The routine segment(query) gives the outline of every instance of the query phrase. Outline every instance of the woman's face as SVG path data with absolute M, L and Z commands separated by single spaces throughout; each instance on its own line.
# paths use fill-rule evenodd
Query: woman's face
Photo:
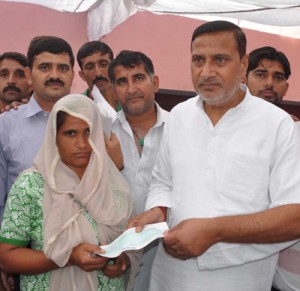
M 87 123 L 81 119 L 72 116 L 67 113 L 65 119 L 58 130 L 57 135 L 56 142 L 61 159 L 64 163 L 66 165 L 74 171 L 79 177 L 81 179 L 88 165 L 92 151 L 92 149 L 88 141 L 89 136 L 90 132 L 89 127 Z

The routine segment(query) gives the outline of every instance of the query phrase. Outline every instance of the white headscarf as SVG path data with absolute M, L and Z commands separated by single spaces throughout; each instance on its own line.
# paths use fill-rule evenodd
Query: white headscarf
M 100 244 L 108 244 L 124 231 L 128 220 L 133 214 L 133 201 L 129 187 L 125 180 L 106 153 L 102 129 L 100 112 L 95 103 L 87 97 L 79 94 L 71 94 L 59 100 L 51 111 L 43 143 L 34 161 L 34 166 L 44 179 L 44 197 L 43 201 L 44 229 L 44 254 L 62 268 L 68 261 L 73 248 L 81 243 L 99 244 L 90 223 L 82 213 L 83 209 L 88 211 L 89 215 L 96 221 L 99 233 Z M 57 115 L 58 111 L 63 111 L 86 122 L 90 128 L 89 142 L 92 148 L 92 152 L 89 163 L 81 180 L 73 171 L 61 161 L 56 144 L 56 131 Z M 75 266 L 63 268 L 51 272 L 50 290 L 97 290 L 97 272 L 87 273 Z M 139 260 L 135 254 L 130 254 L 131 266 L 131 282 L 138 270 Z

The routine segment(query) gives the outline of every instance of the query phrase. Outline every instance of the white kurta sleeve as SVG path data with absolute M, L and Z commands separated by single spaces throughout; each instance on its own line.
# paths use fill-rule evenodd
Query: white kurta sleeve
M 170 196 L 172 189 L 172 176 L 170 164 L 170 153 L 168 147 L 168 123 L 166 123 L 165 126 L 162 140 L 160 150 L 157 157 L 155 165 L 152 172 L 152 181 L 147 195 L 147 199 L 146 203 L 145 210 L 148 210 L 157 206 L 164 206 L 170 208 L 171 206 L 171 201 Z

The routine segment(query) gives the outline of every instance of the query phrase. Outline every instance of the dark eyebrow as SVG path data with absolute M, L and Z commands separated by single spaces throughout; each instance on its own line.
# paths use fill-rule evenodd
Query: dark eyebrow
M 268 73 L 269 71 L 265 69 L 258 69 L 253 71 L 256 73 L 258 72 L 259 73 Z M 285 77 L 285 74 L 283 72 L 276 71 L 272 74 L 279 76 L 278 75 Z
M 39 64 L 38 67 L 46 65 L 48 66 L 52 63 L 48 62 L 43 62 Z
M 134 79 L 136 77 L 144 76 L 143 77 L 147 75 L 144 73 L 138 73 L 133 75 Z
M 94 64 L 96 63 L 91 61 L 83 65 L 85 66 L 92 65 L 90 64 Z
M 253 71 L 256 72 L 265 73 L 269 71 L 265 69 L 264 69 L 257 69 Z
M 285 78 L 285 74 L 281 72 L 276 71 L 276 72 L 273 73 L 276 75 L 284 76 Z
M 127 78 L 125 77 L 119 77 L 121 78 L 117 78 L 115 81 L 115 82 L 127 80 Z

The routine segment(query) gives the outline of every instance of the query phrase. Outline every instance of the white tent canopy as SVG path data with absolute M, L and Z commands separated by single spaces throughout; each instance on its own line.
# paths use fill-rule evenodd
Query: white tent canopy
M 36 4 L 60 11 L 67 12 L 88 12 L 88 33 L 89 39 L 98 39 L 102 36 L 108 33 L 116 26 L 138 11 L 147 11 L 159 14 L 172 14 L 204 20 L 223 19 L 232 21 L 242 27 L 298 38 L 300 38 L 300 0 L 245 0 L 233 1 L 225 0 L 221 1 L 211 0 L 115 0 L 22 0 L 1 0 L 4 1 L 19 2 Z

